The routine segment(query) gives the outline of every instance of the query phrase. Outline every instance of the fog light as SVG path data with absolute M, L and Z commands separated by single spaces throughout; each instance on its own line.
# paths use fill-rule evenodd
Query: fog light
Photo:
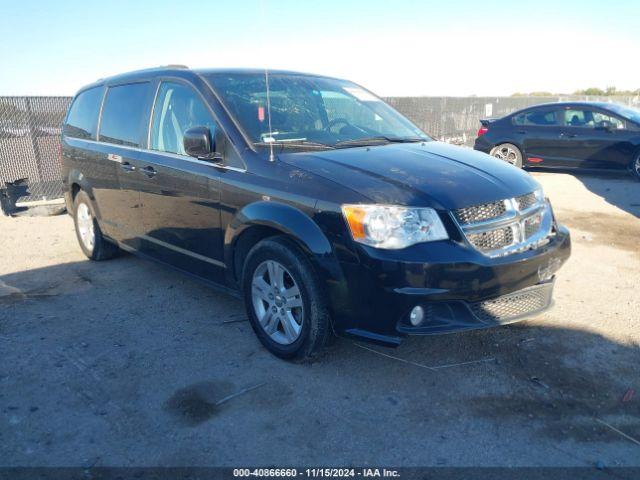
M 424 309 L 420 306 L 416 306 L 411 310 L 410 317 L 410 321 L 413 326 L 418 326 L 423 322 L 424 318 Z

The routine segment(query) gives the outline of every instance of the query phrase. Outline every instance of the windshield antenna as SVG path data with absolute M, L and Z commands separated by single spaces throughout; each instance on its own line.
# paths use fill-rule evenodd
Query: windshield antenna
M 269 76 L 268 68 L 265 66 L 264 72 L 266 88 L 266 95 L 268 127 L 268 137 L 263 137 L 263 141 L 269 144 L 269 161 L 274 163 L 275 159 L 273 145 L 275 141 L 274 137 L 273 139 L 271 112 Z M 265 12 L 264 4 L 264 0 L 260 0 L 259 4 L 260 6 L 260 21 L 262 33 L 262 37 L 266 38 L 265 31 L 268 23 Z M 263 116 L 260 121 L 263 122 Z M 264 43 L 263 46 L 267 46 Z
M 268 128 L 269 132 L 269 136 L 266 140 L 269 144 L 270 151 L 269 156 L 269 162 L 274 162 L 275 161 L 273 145 L 274 141 L 272 130 L 271 115 L 270 94 L 269 79 L 268 68 L 265 68 L 266 97 L 267 109 Z

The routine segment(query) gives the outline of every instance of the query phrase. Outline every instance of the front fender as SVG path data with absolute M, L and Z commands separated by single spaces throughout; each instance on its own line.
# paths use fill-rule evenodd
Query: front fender
M 344 279 L 337 259 L 330 243 L 324 233 L 311 217 L 302 211 L 289 205 L 277 202 L 265 201 L 260 201 L 248 205 L 238 211 L 225 231 L 225 241 L 224 248 L 225 262 L 231 270 L 233 266 L 234 250 L 238 239 L 246 229 L 257 225 L 269 227 L 279 231 L 293 239 L 310 257 L 324 281 L 340 281 Z

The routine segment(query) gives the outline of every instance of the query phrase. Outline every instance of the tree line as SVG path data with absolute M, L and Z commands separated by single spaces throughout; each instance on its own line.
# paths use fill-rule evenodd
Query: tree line
M 550 97 L 566 95 L 587 96 L 633 96 L 640 95 L 640 88 L 635 90 L 619 90 L 614 86 L 609 86 L 604 89 L 593 87 L 575 91 L 571 94 L 567 94 L 565 93 L 561 94 L 542 91 L 523 93 L 518 92 L 511 95 L 512 97 L 533 96 Z

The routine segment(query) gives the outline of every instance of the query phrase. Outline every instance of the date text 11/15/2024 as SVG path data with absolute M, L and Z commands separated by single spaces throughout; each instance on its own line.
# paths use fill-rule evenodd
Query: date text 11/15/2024
M 389 478 L 400 477 L 399 471 L 393 469 L 379 468 L 308 468 L 300 470 L 293 468 L 259 468 L 255 469 L 243 468 L 233 470 L 233 477 L 296 477 L 301 476 L 309 478 L 354 478 L 358 477 L 369 478 Z

